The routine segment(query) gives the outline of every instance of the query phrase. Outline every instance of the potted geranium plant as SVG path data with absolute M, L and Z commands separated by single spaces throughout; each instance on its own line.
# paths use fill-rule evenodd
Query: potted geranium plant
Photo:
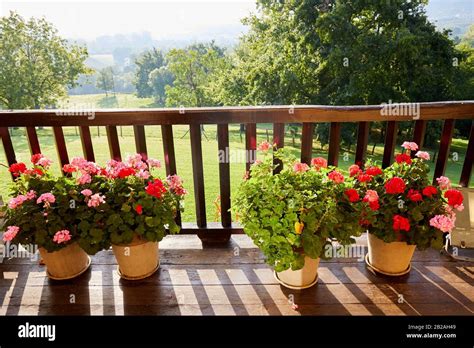
M 431 185 L 428 175 L 429 167 L 426 162 L 429 158 L 429 153 L 422 151 L 418 151 L 418 144 L 411 142 L 403 142 L 404 152 L 395 156 L 396 161 L 390 166 L 382 170 L 369 162 L 364 171 L 355 164 L 349 170 L 354 182 L 354 188 L 346 192 L 347 199 L 355 203 L 360 213 L 360 223 L 368 232 L 368 253 L 366 257 L 367 264 L 376 271 L 383 274 L 396 276 L 405 274 L 410 271 L 410 262 L 416 248 L 423 250 L 429 247 L 441 248 L 443 241 L 443 233 L 449 232 L 454 228 L 455 218 L 455 210 L 463 210 L 463 197 L 460 191 L 452 189 L 448 178 L 443 176 L 436 179 L 437 185 Z M 410 154 L 417 150 L 414 157 Z
M 252 165 L 250 176 L 247 174 L 240 186 L 233 200 L 233 210 L 237 213 L 246 233 L 262 251 L 268 264 L 274 268 L 276 278 L 282 285 L 290 288 L 301 289 L 314 285 L 317 281 L 317 273 L 320 257 L 325 257 L 325 246 L 331 243 L 331 238 L 335 238 L 342 244 L 350 244 L 355 241 L 350 236 L 360 234 L 361 230 L 355 218 L 356 211 L 350 202 L 337 200 L 347 187 L 344 176 L 333 168 L 328 168 L 326 159 L 320 158 L 313 159 L 310 166 L 299 162 L 285 149 L 272 150 L 272 146 L 265 142 L 258 146 L 263 155 L 263 160 L 258 160 Z M 275 166 L 271 154 L 282 163 L 283 169 L 278 173 L 274 173 Z
M 101 184 L 105 196 L 104 200 L 103 223 L 118 263 L 120 276 L 126 279 L 141 279 L 151 275 L 159 268 L 158 242 L 162 240 L 166 233 L 178 233 L 180 229 L 175 220 L 176 214 L 181 208 L 181 202 L 187 191 L 183 188 L 181 178 L 176 175 L 170 176 L 163 180 L 153 173 L 154 168 L 159 168 L 160 161 L 152 159 L 145 160 L 139 153 L 128 157 L 125 161 L 109 161 L 103 173 L 106 179 L 105 183 Z M 93 192 L 85 191 L 84 195 L 92 197 Z
M 74 182 L 66 177 L 55 177 L 48 171 L 52 162 L 41 154 L 34 154 L 31 159 L 33 165 L 29 170 L 24 163 L 16 163 L 10 166 L 9 170 L 15 178 L 11 189 L 12 197 L 6 207 L 4 207 L 5 215 L 3 240 L 7 242 L 25 245 L 36 245 L 47 268 L 47 275 L 53 279 L 68 279 L 78 276 L 87 270 L 90 264 L 90 259 L 78 244 L 79 236 L 75 223 L 75 216 L 74 205 L 72 196 L 74 191 Z

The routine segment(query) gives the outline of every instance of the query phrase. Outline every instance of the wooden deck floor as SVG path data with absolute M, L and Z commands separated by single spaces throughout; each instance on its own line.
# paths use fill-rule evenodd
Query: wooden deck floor
M 137 282 L 120 280 L 117 274 L 114 256 L 111 251 L 104 251 L 92 258 L 93 264 L 88 272 L 76 279 L 64 282 L 52 281 L 45 276 L 45 268 L 28 259 L 15 259 L 5 260 L 0 265 L 0 315 L 197 315 L 474 315 L 474 263 L 454 262 L 435 251 L 416 252 L 410 275 L 394 279 L 374 275 L 366 267 L 364 262 L 356 259 L 334 259 L 329 262 L 321 261 L 318 284 L 312 288 L 301 291 L 285 289 L 275 281 L 272 271 L 264 262 L 262 255 L 245 235 L 234 236 L 228 248 L 203 249 L 197 236 L 168 236 L 160 243 L 161 269 L 150 278 Z

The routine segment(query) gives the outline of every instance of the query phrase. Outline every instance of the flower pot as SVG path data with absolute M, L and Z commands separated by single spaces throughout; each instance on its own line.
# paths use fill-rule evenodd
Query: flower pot
M 118 273 L 122 278 L 130 280 L 137 280 L 146 278 L 154 274 L 159 267 L 159 261 L 158 242 L 152 242 L 140 239 L 136 235 L 130 244 L 112 245 L 113 251 L 118 263 Z
M 317 272 L 319 264 L 320 259 L 313 259 L 305 255 L 305 263 L 302 269 L 294 271 L 290 269 L 280 272 L 275 272 L 274 274 L 276 279 L 279 283 L 285 287 L 292 289 L 303 289 L 308 288 L 316 284 L 318 278 L 318 274 Z
M 387 243 L 372 234 L 368 233 L 368 253 L 366 256 L 366 262 L 369 267 L 382 274 L 392 276 L 398 276 L 406 274 L 409 272 L 411 267 L 410 262 L 416 248 L 416 245 L 409 245 L 405 242 L 395 242 Z
M 82 274 L 89 268 L 91 261 L 90 257 L 87 254 L 77 243 L 73 243 L 58 251 L 50 252 L 40 246 L 39 251 L 43 261 L 47 268 L 47 274 L 49 278 L 57 280 L 64 280 L 74 278 Z

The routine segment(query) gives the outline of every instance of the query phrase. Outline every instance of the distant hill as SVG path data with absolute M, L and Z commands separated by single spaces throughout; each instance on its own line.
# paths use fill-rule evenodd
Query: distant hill
M 470 25 L 474 23 L 474 0 L 430 0 L 426 10 L 427 14 L 431 21 L 435 23 L 438 28 L 443 29 L 451 29 L 454 37 L 464 35 Z

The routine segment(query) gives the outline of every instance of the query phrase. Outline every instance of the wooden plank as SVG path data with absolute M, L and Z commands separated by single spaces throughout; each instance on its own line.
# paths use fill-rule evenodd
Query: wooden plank
M 273 144 L 275 144 L 278 149 L 284 147 L 285 123 L 274 123 L 273 126 Z M 280 172 L 283 168 L 283 163 L 279 160 L 274 158 L 273 162 L 276 167 L 273 172 L 276 174 Z
M 146 142 L 145 129 L 143 125 L 133 125 L 135 141 L 136 149 L 137 153 L 139 153 L 146 161 L 147 157 L 147 149 Z
M 95 160 L 90 129 L 88 126 L 82 126 L 78 129 L 80 130 L 80 134 L 83 152 L 84 153 L 84 157 L 89 161 L 90 161 L 94 162 Z
M 435 168 L 434 173 L 433 183 L 436 184 L 436 178 L 440 177 L 440 176 L 444 175 L 446 167 L 449 154 L 450 147 L 454 130 L 455 119 L 448 119 L 444 121 L 444 123 L 440 141 L 440 145 L 438 153 L 438 156 Z
M 218 149 L 220 154 L 219 159 L 219 167 L 220 189 L 221 218 L 222 227 L 231 227 L 231 214 L 229 210 L 231 202 L 230 201 L 230 172 L 229 159 L 227 155 L 229 151 L 229 138 L 228 125 L 219 124 L 217 127 L 217 133 Z
M 186 113 L 180 113 L 180 108 L 166 109 L 96 110 L 94 119 L 90 119 L 80 116 L 57 117 L 57 110 L 42 110 L 0 111 L 0 127 L 11 126 L 78 126 L 82 125 L 95 126 L 140 125 L 181 124 L 218 124 L 279 123 L 344 122 L 375 121 L 412 121 L 412 116 L 388 115 L 381 115 L 382 105 L 371 105 L 369 106 L 291 106 L 292 113 L 288 112 L 289 106 L 239 107 L 186 108 Z M 420 103 L 420 120 L 471 119 L 474 112 L 474 101 L 453 101 L 446 102 Z
M 461 187 L 469 187 L 470 177 L 471 177 L 472 169 L 474 161 L 474 120 L 471 125 L 470 137 L 469 138 L 468 146 L 466 150 L 465 158 L 461 174 L 461 176 L 459 184 Z
M 69 162 L 68 154 L 62 127 L 53 127 L 53 132 L 55 140 L 57 153 L 58 155 L 59 161 L 61 165 L 61 169 L 65 164 L 68 164 Z
M 39 142 L 36 130 L 36 127 L 32 126 L 28 127 L 26 127 L 27 133 L 28 143 L 29 145 L 31 155 L 41 153 L 40 145 Z
M 254 123 L 249 123 L 247 124 L 246 125 L 246 155 L 247 153 L 246 160 L 246 170 L 249 171 L 250 169 L 251 164 L 255 162 L 256 158 L 256 124 Z
M 418 120 L 415 122 L 415 126 L 413 136 L 413 142 L 414 142 L 419 145 L 420 150 L 422 148 L 424 144 L 424 140 L 427 122 L 428 121 L 422 120 Z
M 2 139 L 2 142 L 4 150 L 8 165 L 10 166 L 15 163 L 17 162 L 11 138 L 9 132 L 8 127 L 0 127 L 0 135 Z M 12 173 L 11 175 L 13 179 L 14 178 L 15 178 Z
M 396 139 L 398 128 L 398 122 L 394 121 L 388 121 L 386 127 L 384 150 L 382 163 L 382 167 L 385 168 L 391 165 L 393 158 L 395 148 L 396 144 Z
M 173 130 L 171 125 L 162 125 L 161 128 L 163 144 L 164 157 L 166 173 L 168 175 L 172 175 L 177 174 L 176 165 L 175 152 L 173 134 Z
M 302 131 L 301 148 L 301 162 L 309 165 L 311 164 L 312 154 L 313 137 L 314 129 L 314 124 L 312 123 L 303 123 Z
M 357 145 L 355 159 L 355 163 L 359 165 L 363 165 L 365 161 L 366 157 L 368 141 L 369 137 L 370 123 L 368 122 L 360 122 L 359 121 L 358 126 Z
M 119 161 L 121 160 L 121 154 L 119 142 L 118 138 L 117 127 L 115 126 L 106 126 L 106 129 L 109 147 L 110 155 L 112 159 Z
M 339 153 L 340 145 L 340 141 L 341 123 L 333 122 L 331 122 L 330 129 L 329 144 L 328 161 L 328 165 L 337 166 L 338 164 Z
M 206 211 L 205 200 L 204 181 L 203 164 L 202 155 L 201 132 L 201 127 L 198 123 L 197 125 L 190 125 L 190 133 L 191 149 L 193 173 L 194 190 L 196 213 L 196 219 L 198 227 L 205 227 L 207 222 L 206 221 Z

